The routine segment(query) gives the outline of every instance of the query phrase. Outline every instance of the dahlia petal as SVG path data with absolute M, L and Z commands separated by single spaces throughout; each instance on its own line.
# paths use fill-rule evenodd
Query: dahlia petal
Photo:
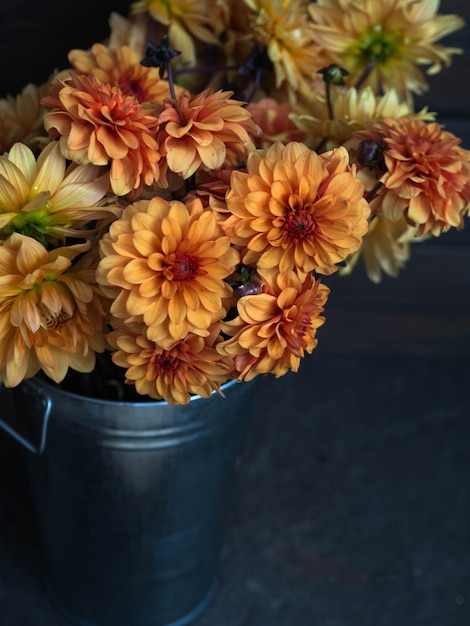
M 168 151 L 166 158 L 169 169 L 174 172 L 182 174 L 187 179 L 198 167 L 197 152 L 196 147 L 191 143 L 183 139 L 180 143 L 169 141 L 166 146 Z
M 100 126 L 96 131 L 96 137 L 98 142 L 102 145 L 108 156 L 112 159 L 122 159 L 128 154 L 129 146 L 123 141 L 121 136 L 116 132 L 114 132 L 106 126 Z
M 20 192 L 26 189 L 26 185 L 29 187 L 33 185 L 33 182 L 37 174 L 37 164 L 33 153 L 30 148 L 23 144 L 18 142 L 11 147 L 9 152 L 7 161 L 2 161 L 2 168 L 1 173 L 7 176 L 17 186 L 18 184 Z M 9 177 L 6 172 L 12 173 L 13 178 Z M 8 163 L 13 164 L 16 168 L 9 166 Z M 3 172 L 3 166 L 7 169 Z
M 23 204 L 27 196 L 24 192 L 29 192 L 29 187 L 27 188 L 24 181 L 18 180 L 18 186 L 14 177 L 21 178 L 21 172 L 15 172 L 12 167 L 7 167 L 10 171 L 6 172 L 4 167 L 1 167 L 5 164 L 0 157 L 0 171 L 3 171 L 6 175 L 10 174 L 9 178 L 14 180 L 12 182 L 5 176 L 0 173 L 0 202 L 3 210 L 12 208 Z
M 422 194 L 411 199 L 407 212 L 407 215 L 410 220 L 416 224 L 424 224 L 428 220 L 431 213 L 429 203 Z

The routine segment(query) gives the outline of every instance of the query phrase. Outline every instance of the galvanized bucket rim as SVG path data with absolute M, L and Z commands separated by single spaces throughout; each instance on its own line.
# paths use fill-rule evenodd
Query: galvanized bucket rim
M 103 399 L 76 393 L 68 390 L 45 380 L 34 377 L 25 380 L 22 384 L 30 385 L 38 387 L 44 387 L 49 390 L 54 394 L 72 399 L 89 402 L 94 404 L 110 406 L 117 405 L 124 407 L 139 407 L 186 406 L 184 405 L 173 405 L 164 400 L 143 400 L 138 402 Z M 231 379 L 223 384 L 220 387 L 222 392 L 240 383 L 235 379 Z M 205 398 L 196 394 L 190 397 L 189 403 L 199 400 L 208 400 L 211 398 Z M 211 397 L 218 393 L 213 391 Z

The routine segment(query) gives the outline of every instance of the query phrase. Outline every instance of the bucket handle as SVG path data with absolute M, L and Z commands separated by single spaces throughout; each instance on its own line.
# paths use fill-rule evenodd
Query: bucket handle
M 29 451 L 35 454 L 39 455 L 43 453 L 46 445 L 47 431 L 52 404 L 51 398 L 42 394 L 39 390 L 35 390 L 35 394 L 39 395 L 42 406 L 42 421 L 38 445 L 36 445 L 16 430 L 4 420 L 0 418 L 0 427 Z M 0 393 L 3 387 L 2 383 L 0 381 Z M 34 400 L 39 400 L 36 396 Z

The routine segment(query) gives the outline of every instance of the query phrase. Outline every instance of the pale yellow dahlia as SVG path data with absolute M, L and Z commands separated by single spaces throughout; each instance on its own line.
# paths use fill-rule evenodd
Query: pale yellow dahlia
M 214 391 L 220 392 L 220 385 L 232 378 L 233 362 L 231 358 L 219 354 L 215 346 L 221 340 L 218 323 L 209 329 L 208 337 L 202 337 L 191 333 L 184 339 L 176 343 L 166 350 L 147 338 L 145 324 L 131 324 L 122 326 L 108 334 L 107 338 L 113 349 L 112 359 L 115 364 L 126 369 L 125 378 L 126 383 L 134 385 L 138 393 L 156 399 L 162 399 L 171 404 L 187 404 L 194 393 L 205 398 L 210 397 Z
M 53 109 L 44 116 L 45 127 L 53 138 L 60 137 L 60 146 L 65 157 L 80 164 L 110 165 L 110 182 L 113 192 L 120 196 L 154 183 L 158 181 L 163 187 L 166 183 L 159 166 L 160 154 L 155 136 L 158 121 L 133 95 L 125 95 L 119 88 L 100 82 L 92 75 L 78 75 L 72 74 L 68 80 L 54 82 L 49 94 L 42 102 Z
M 382 216 L 376 216 L 371 221 L 368 232 L 365 236 L 360 250 L 353 255 L 339 271 L 340 275 L 349 275 L 353 270 L 359 259 L 362 259 L 368 277 L 372 282 L 377 283 L 381 281 L 383 273 L 394 278 L 398 277 L 399 271 L 404 267 L 410 256 L 410 244 L 416 236 L 416 229 L 408 224 L 403 217 L 397 221 L 392 221 Z
M 168 348 L 191 332 L 207 337 L 211 325 L 226 315 L 224 300 L 231 297 L 232 290 L 224 280 L 232 273 L 239 260 L 238 254 L 231 248 L 229 238 L 225 236 L 212 211 L 204 210 L 200 199 L 195 199 L 187 205 L 179 201 L 167 201 L 156 197 L 149 201 L 140 201 L 125 209 L 120 219 L 112 223 L 108 233 L 101 240 L 101 261 L 97 270 L 97 277 L 104 290 L 114 300 L 110 314 L 124 321 L 143 321 L 148 328 L 148 338 L 163 347 Z
M 325 65 L 325 60 L 322 55 L 322 51 L 314 39 L 311 21 L 308 14 L 309 0 L 244 0 L 246 5 L 252 10 L 252 29 L 255 40 L 259 46 L 266 48 L 268 57 L 273 64 L 277 88 L 287 84 L 291 90 L 290 95 L 295 97 L 295 92 L 308 93 L 316 72 Z
M 231 338 L 217 345 L 217 350 L 222 354 L 230 356 L 234 359 L 238 380 L 248 381 L 259 375 L 271 373 L 279 377 L 291 370 L 297 373 L 301 358 L 313 351 L 317 344 L 316 331 L 325 321 L 321 315 L 330 290 L 309 274 L 302 282 L 294 271 L 287 274 L 278 274 L 276 270 L 260 271 L 264 287 L 261 293 L 241 297 L 237 303 L 238 316 L 232 321 L 223 324 L 223 330 Z
M 36 161 L 31 149 L 20 143 L 16 143 L 7 155 L 0 157 L 0 238 L 5 238 L 15 232 L 31 236 L 41 241 L 57 242 L 64 241 L 66 237 L 83 237 L 85 232 L 81 229 L 90 222 L 118 215 L 119 210 L 115 205 L 98 206 L 109 189 L 109 176 L 98 167 L 90 164 L 81 166 L 73 164 L 68 167 L 57 143 L 51 143 L 44 149 Z
M 128 46 L 133 49 L 142 60 L 145 56 L 148 42 L 148 36 L 150 25 L 150 16 L 142 13 L 128 18 L 115 12 L 111 12 L 109 19 L 109 23 L 110 31 L 108 43 L 110 48 L 117 48 L 121 46 Z
M 386 119 L 373 124 L 370 130 L 360 131 L 355 135 L 362 140 L 371 139 L 385 146 L 384 155 L 385 172 L 379 181 L 385 186 L 380 192 L 382 213 L 387 218 L 394 221 L 404 216 L 409 224 L 416 226 L 418 236 L 432 235 L 436 236 L 452 227 L 463 228 L 463 216 L 468 209 L 470 197 L 470 188 L 468 183 L 470 176 L 470 152 L 459 146 L 461 140 L 434 122 L 428 124 L 421 120 L 415 120 L 404 117 L 397 120 Z
M 0 154 L 10 149 L 13 144 L 20 141 L 28 145 L 36 147 L 42 135 L 45 135 L 43 127 L 43 116 L 45 109 L 41 104 L 41 98 L 47 93 L 47 84 L 39 87 L 29 83 L 16 97 L 10 96 L 0 99 Z
M 33 376 L 40 370 L 57 383 L 63 380 L 69 367 L 81 372 L 92 372 L 95 364 L 95 353 L 104 351 L 103 322 L 104 310 L 102 300 L 95 282 L 94 271 L 83 264 L 72 264 L 78 256 L 89 249 L 89 244 L 78 244 L 49 251 L 39 242 L 29 237 L 16 233 L 0 244 L 0 378 L 6 386 L 15 386 L 25 379 Z
M 232 215 L 224 221 L 223 227 L 234 243 L 246 249 L 242 259 L 247 265 L 268 269 L 277 267 L 282 274 L 294 270 L 307 273 L 313 270 L 325 274 L 332 274 L 336 269 L 336 265 L 358 249 L 368 228 L 369 206 L 363 197 L 364 185 L 356 178 L 354 167 L 350 168 L 346 149 L 341 148 L 319 155 L 300 143 L 292 142 L 285 146 L 278 142 L 265 151 L 259 149 L 248 156 L 246 172 L 234 171 L 231 177 L 231 188 L 226 197 L 227 206 Z
M 154 67 L 145 67 L 139 62 L 143 59 L 130 46 L 120 46 L 116 48 L 111 48 L 96 42 L 89 51 L 75 49 L 69 52 L 68 59 L 77 73 L 86 75 L 91 74 L 95 76 L 99 82 L 106 83 L 119 88 L 123 96 L 133 96 L 141 103 L 152 103 L 161 104 L 165 98 L 170 97 L 170 91 L 168 81 L 159 78 L 159 70 Z
M 223 53 L 225 60 L 226 66 L 241 66 L 246 60 L 248 55 L 252 50 L 255 44 L 254 37 L 251 26 L 250 11 L 245 10 L 244 6 L 240 11 L 241 4 L 239 0 L 215 0 L 217 6 L 220 12 L 222 28 L 222 34 L 218 36 L 220 40 L 219 45 Z
M 421 93 L 428 85 L 418 65 L 429 65 L 428 74 L 438 73 L 443 65 L 450 66 L 452 54 L 461 53 L 459 49 L 449 48 L 436 44 L 438 40 L 464 26 L 464 21 L 456 15 L 438 15 L 439 0 L 318 0 L 309 4 L 309 12 L 314 24 L 313 29 L 317 40 L 329 57 L 328 63 L 335 63 L 349 70 L 348 84 L 355 84 L 364 72 L 368 73 L 366 84 L 370 85 L 375 92 L 395 88 L 402 98 L 410 92 Z
M 249 150 L 253 149 L 254 145 L 251 137 L 258 132 L 249 112 L 240 101 L 231 99 L 233 92 L 220 90 L 213 93 L 210 88 L 192 97 L 182 96 L 174 100 L 169 100 L 164 103 L 164 109 L 159 116 L 159 129 L 157 137 L 162 153 L 165 157 L 169 170 L 178 174 L 187 179 L 200 168 L 207 170 L 216 170 L 221 168 L 231 153 L 243 158 Z
M 195 40 L 201 40 L 207 44 L 218 45 L 218 39 L 215 33 L 221 30 L 221 13 L 216 0 L 171 0 L 139 0 L 131 5 L 133 13 L 147 12 L 157 22 L 168 28 L 168 33 L 172 48 L 176 49 L 181 52 L 181 57 L 183 61 L 194 64 L 196 60 Z
M 406 116 L 421 119 L 434 119 L 435 115 L 424 110 L 416 114 L 411 104 L 407 101 L 400 100 L 397 92 L 393 88 L 382 96 L 375 95 L 369 86 L 361 90 L 352 87 L 347 89 L 331 88 L 331 98 L 332 116 L 329 110 L 323 93 L 309 101 L 305 113 L 292 113 L 290 117 L 292 121 L 298 128 L 306 133 L 305 143 L 314 148 L 321 145 L 323 150 L 329 150 L 344 144 L 350 140 L 355 132 L 364 128 L 372 121 L 386 117 L 396 119 Z

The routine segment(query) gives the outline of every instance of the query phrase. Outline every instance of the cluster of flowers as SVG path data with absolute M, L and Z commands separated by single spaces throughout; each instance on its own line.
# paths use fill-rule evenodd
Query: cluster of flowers
M 97 353 L 108 353 L 138 394 L 185 405 L 194 393 L 207 398 L 227 380 L 297 371 L 302 356 L 313 351 L 329 290 L 318 278 L 339 270 L 347 274 L 361 256 L 372 280 L 379 281 L 383 271 L 394 276 L 406 260 L 410 243 L 463 225 L 470 195 L 470 153 L 426 111 L 414 112 L 413 96 L 427 87 L 418 65 L 430 65 L 429 72 L 438 72 L 458 51 L 434 42 L 464 25 L 460 17 L 437 15 L 438 0 L 140 0 L 131 5 L 129 17 L 111 14 L 109 41 L 69 52 L 70 67 L 57 72 L 44 86 L 28 85 L 20 95 L 0 100 L 0 379 L 10 387 L 41 371 L 58 384 L 69 371 L 95 372 Z

